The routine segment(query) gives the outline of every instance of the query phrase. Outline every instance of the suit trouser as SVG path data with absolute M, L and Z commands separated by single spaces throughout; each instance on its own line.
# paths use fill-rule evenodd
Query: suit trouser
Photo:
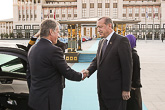
M 127 101 L 125 101 L 121 99 L 113 99 L 111 100 L 103 99 L 101 94 L 100 93 L 98 94 L 99 100 L 100 110 L 126 110 L 126 107 Z
M 39 105 L 37 102 L 37 105 L 33 103 L 33 105 L 29 105 L 29 109 L 27 110 L 61 110 L 62 103 L 63 89 L 59 89 L 61 90 L 57 90 L 61 92 L 57 92 L 56 95 L 57 97 L 56 98 L 49 96 L 48 99 L 49 97 L 48 101 L 45 101 L 45 104 L 40 105 L 42 104 Z M 49 91 L 49 94 L 53 94 L 54 92 L 55 91 L 51 91 L 50 93 Z

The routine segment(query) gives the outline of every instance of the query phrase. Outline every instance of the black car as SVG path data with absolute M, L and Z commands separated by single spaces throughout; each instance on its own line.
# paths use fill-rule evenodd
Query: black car
M 26 77 L 27 59 L 27 53 L 25 50 L 17 48 L 1 47 L 0 48 L 0 110 L 27 110 L 28 108 L 28 102 L 29 90 L 27 84 Z

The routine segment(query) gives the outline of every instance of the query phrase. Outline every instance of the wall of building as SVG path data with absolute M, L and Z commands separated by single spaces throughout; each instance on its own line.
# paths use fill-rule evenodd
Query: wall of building
M 146 27 L 151 28 L 151 27 L 158 28 L 165 28 L 165 14 L 162 13 L 165 11 L 165 0 L 71 0 L 73 1 L 65 0 L 58 1 L 54 0 L 13 0 L 13 25 L 14 33 L 16 34 L 21 31 L 19 30 L 23 30 L 24 34 L 26 29 L 27 30 L 32 30 L 30 36 L 31 35 L 38 29 L 41 22 L 46 19 L 65 20 L 81 19 L 90 18 L 98 18 L 104 16 L 108 16 L 114 19 L 130 19 L 141 20 L 141 22 L 137 25 L 127 24 L 126 27 L 131 29 L 132 28 L 136 27 L 137 28 L 142 28 Z M 84 30 L 82 31 L 89 32 L 87 31 L 92 29 L 92 37 L 94 34 L 94 28 L 90 29 L 86 26 L 88 28 L 84 28 L 89 30 Z M 0 32 L 6 32 L 6 30 L 1 28 Z
M 13 22 L 11 21 L 2 21 L 4 22 L 0 22 L 0 37 L 1 35 L 2 34 L 8 34 L 8 35 L 13 32 Z

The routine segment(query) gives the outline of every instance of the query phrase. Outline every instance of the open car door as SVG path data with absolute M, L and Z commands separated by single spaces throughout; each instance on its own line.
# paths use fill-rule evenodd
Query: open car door
M 27 59 L 27 52 L 23 50 L 15 48 L 1 47 L 0 48 L 0 110 L 4 110 L 8 109 L 15 110 L 27 110 L 28 108 L 28 104 L 27 106 L 28 100 L 29 91 L 28 88 L 26 78 Z

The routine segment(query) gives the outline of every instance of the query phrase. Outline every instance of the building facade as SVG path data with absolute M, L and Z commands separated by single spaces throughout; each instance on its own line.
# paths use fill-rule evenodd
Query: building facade
M 123 20 L 127 19 L 138 20 L 142 21 L 137 24 L 120 24 L 116 25 L 116 31 L 117 29 L 120 34 L 121 26 L 125 32 L 125 33 L 121 35 L 129 34 L 133 34 L 138 37 L 144 39 L 144 38 L 153 39 L 161 39 L 162 35 L 163 37 L 165 32 L 164 30 L 165 26 L 165 14 L 163 14 L 163 11 L 165 11 L 165 0 L 13 0 L 13 32 L 15 36 L 20 37 L 28 38 L 38 31 L 39 30 L 41 21 L 47 19 L 53 19 L 61 21 L 70 20 L 74 20 L 94 18 L 98 18 L 104 16 L 108 16 L 112 18 L 113 19 L 118 19 Z M 81 31 L 82 36 L 89 36 L 91 37 L 96 35 L 96 24 L 90 25 L 86 24 L 82 24 L 81 27 L 82 33 Z M 61 29 L 63 33 L 64 35 L 67 29 L 67 25 L 63 25 Z
M 2 36 L 6 36 L 7 35 L 7 37 L 9 37 L 9 35 L 13 32 L 13 19 L 2 20 L 0 21 L 0 39 Z M 5 34 L 6 34 L 6 35 Z

